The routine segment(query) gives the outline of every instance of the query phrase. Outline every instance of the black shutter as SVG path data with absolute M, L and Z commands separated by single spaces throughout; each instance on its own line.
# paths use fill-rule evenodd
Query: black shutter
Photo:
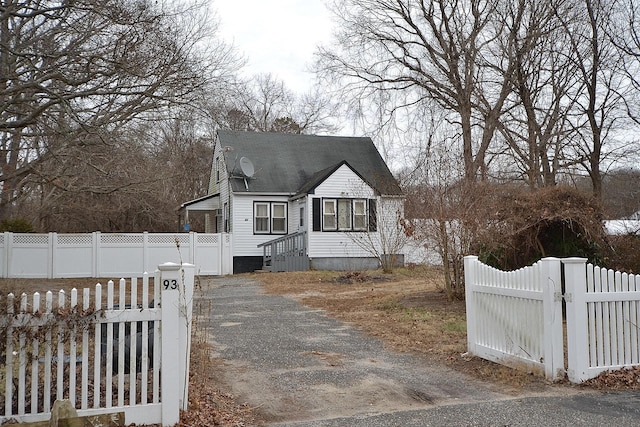
M 369 231 L 373 232 L 377 231 L 377 215 L 376 200 L 374 199 L 370 199 L 369 202 L 369 219 L 368 223 L 369 227 Z
M 321 231 L 321 198 L 312 198 L 312 225 L 313 231 Z

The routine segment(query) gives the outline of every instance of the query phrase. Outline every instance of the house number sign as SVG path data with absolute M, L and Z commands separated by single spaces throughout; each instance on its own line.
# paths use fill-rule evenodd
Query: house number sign
M 178 283 L 176 279 L 170 279 L 172 280 L 167 279 L 163 281 L 163 284 L 164 290 L 174 290 L 178 289 Z

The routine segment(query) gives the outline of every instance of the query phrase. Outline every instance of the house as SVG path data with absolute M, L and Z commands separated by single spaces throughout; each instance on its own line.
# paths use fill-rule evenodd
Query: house
M 276 271 L 308 269 L 352 269 L 375 268 L 379 265 L 381 247 L 375 248 L 385 236 L 381 236 L 384 224 L 389 223 L 397 230 L 398 219 L 403 215 L 404 199 L 402 191 L 370 138 L 228 131 L 219 130 L 216 135 L 208 196 L 182 204 L 185 211 L 206 210 L 209 214 L 206 221 L 206 233 L 232 233 L 233 273 L 267 269 Z M 397 255 L 402 261 L 402 254 L 391 254 L 383 251 L 385 255 Z

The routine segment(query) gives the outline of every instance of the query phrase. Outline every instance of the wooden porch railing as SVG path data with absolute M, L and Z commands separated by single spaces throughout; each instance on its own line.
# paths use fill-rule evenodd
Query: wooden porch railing
M 309 258 L 307 254 L 307 233 L 305 231 L 287 235 L 258 245 L 263 248 L 263 270 L 267 270 L 275 272 L 294 271 L 303 271 L 309 269 Z

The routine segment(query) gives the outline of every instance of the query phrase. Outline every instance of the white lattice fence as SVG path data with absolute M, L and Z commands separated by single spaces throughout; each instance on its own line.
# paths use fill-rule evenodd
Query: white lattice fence
M 232 253 L 230 234 L 168 233 L 104 233 L 96 232 L 88 234 L 26 234 L 6 233 L 0 234 L 0 277 L 46 278 L 131 276 L 141 271 L 152 271 L 159 263 L 169 261 L 178 263 L 185 262 L 195 264 L 199 275 L 215 275 L 232 274 Z

